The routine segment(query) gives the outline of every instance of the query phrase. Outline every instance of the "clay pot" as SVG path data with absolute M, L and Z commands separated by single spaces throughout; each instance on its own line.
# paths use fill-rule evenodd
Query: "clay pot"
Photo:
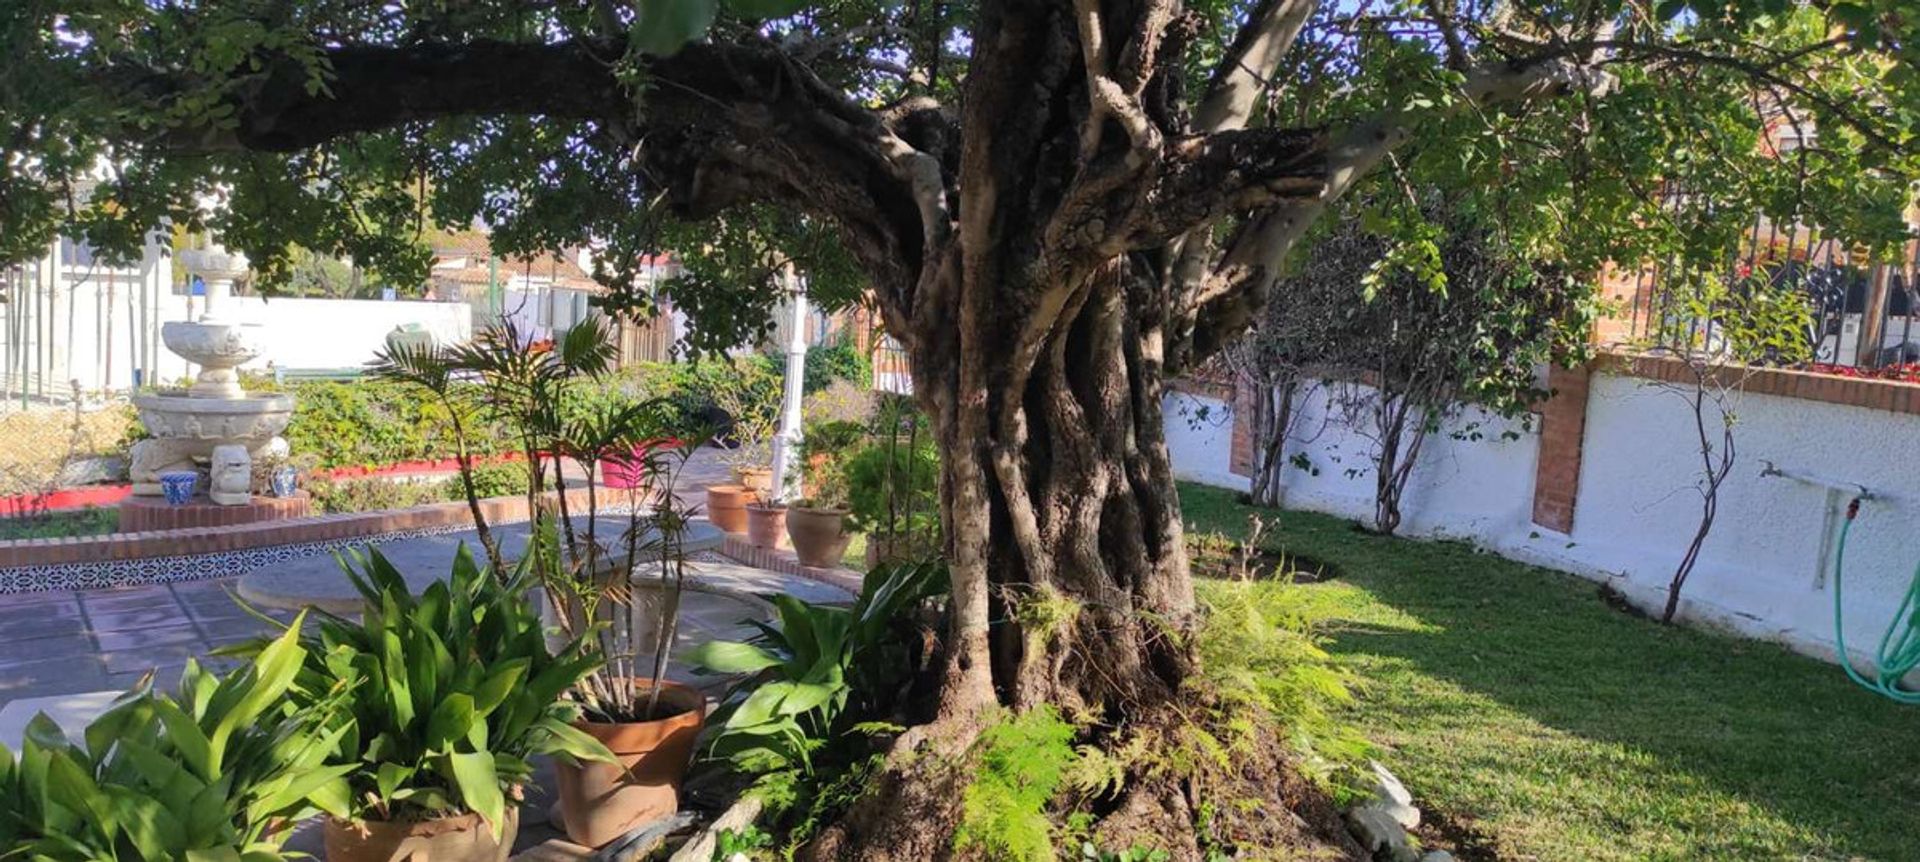
M 747 530 L 746 507 L 762 499 L 758 493 L 740 485 L 716 485 L 707 488 L 707 499 L 706 514 L 711 523 L 728 533 L 741 533 Z
M 562 824 L 570 842 L 590 847 L 601 847 L 641 824 L 673 815 L 679 808 L 679 787 L 689 766 L 705 716 L 706 697 L 691 687 L 663 681 L 660 702 L 664 711 L 680 710 L 669 717 L 651 721 L 612 723 L 581 721 L 574 725 L 601 742 L 616 754 L 621 765 L 593 762 L 573 764 L 555 759 Z M 644 694 L 645 682 L 636 682 Z
M 733 473 L 736 483 L 760 494 L 762 498 L 771 497 L 773 488 L 773 473 L 770 467 L 735 467 Z
M 518 809 L 509 804 L 500 834 L 497 838 L 482 818 L 474 813 L 426 821 L 346 821 L 328 817 L 323 828 L 325 859 L 333 862 L 507 862 L 518 830 Z
M 786 529 L 787 508 L 783 505 L 777 504 L 754 504 L 746 506 L 748 541 L 752 546 L 762 548 L 788 548 L 788 540 Z
M 842 507 L 828 508 L 816 508 L 795 506 L 789 508 L 786 520 L 786 529 L 798 560 L 804 565 L 816 567 L 838 567 L 852 535 L 846 528 L 845 521 L 848 510 Z

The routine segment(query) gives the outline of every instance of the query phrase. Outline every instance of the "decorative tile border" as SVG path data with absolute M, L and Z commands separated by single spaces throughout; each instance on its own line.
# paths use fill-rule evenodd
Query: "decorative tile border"
M 468 525 L 451 525 L 384 534 L 198 554 L 0 568 L 0 594 L 61 590 L 93 589 L 179 582 L 236 576 L 259 567 L 354 546 L 376 545 L 392 541 L 459 532 L 472 528 Z
M 465 502 L 450 502 L 389 511 L 307 517 L 216 528 L 198 528 L 0 542 L 0 594 L 70 589 L 88 589 L 195 580 L 235 575 L 260 566 L 345 547 L 471 530 L 472 516 Z M 498 497 L 480 501 L 490 524 L 520 523 L 529 519 L 524 497 Z M 568 489 L 570 505 L 585 506 L 585 488 Z M 625 512 L 623 504 L 602 505 L 604 515 Z

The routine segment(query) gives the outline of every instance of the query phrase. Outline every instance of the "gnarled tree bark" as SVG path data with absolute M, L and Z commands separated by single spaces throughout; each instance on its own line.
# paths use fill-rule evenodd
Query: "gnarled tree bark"
M 1193 599 L 1161 414 L 1162 382 L 1246 329 L 1288 249 L 1322 209 L 1408 136 L 1410 119 L 1393 114 L 1343 130 L 1252 128 L 1260 90 L 1316 5 L 1315 0 L 1272 0 L 1256 4 L 1190 119 L 1182 83 L 1185 46 L 1198 23 L 1169 0 L 982 0 L 969 35 L 974 49 L 960 112 L 922 100 L 872 111 L 823 81 L 789 50 L 754 36 L 690 45 L 674 57 L 646 61 L 646 98 L 627 92 L 611 71 L 625 45 L 603 37 L 537 44 L 339 46 L 326 51 L 335 76 L 328 92 L 312 92 L 292 66 L 232 95 L 234 122 L 223 128 L 171 130 L 166 144 L 189 149 L 295 150 L 377 128 L 461 115 L 518 113 L 585 125 L 589 138 L 616 141 L 628 160 L 686 216 L 709 215 L 746 200 L 770 201 L 833 222 L 871 279 L 887 330 L 907 347 L 919 401 L 932 419 L 944 458 L 943 507 L 954 591 L 942 720 L 902 740 L 957 754 L 993 705 L 1066 704 L 1117 723 L 1167 706 L 1191 669 L 1177 633 L 1191 622 Z M 943 858 L 953 852 L 937 812 L 953 813 L 953 788 L 922 781 L 888 802 L 892 825 L 839 832 L 841 859 Z M 1468 95 L 1483 101 L 1525 97 L 1589 83 L 1562 60 L 1476 71 Z M 147 99 L 177 86 L 167 72 L 119 71 L 116 84 Z M 1218 242 L 1213 227 L 1232 218 L 1240 226 Z

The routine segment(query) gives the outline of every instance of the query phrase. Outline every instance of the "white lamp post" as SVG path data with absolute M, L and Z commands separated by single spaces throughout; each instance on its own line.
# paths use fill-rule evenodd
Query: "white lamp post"
M 773 493 L 777 501 L 786 502 L 792 497 L 799 480 L 798 470 L 791 469 L 802 442 L 802 412 L 804 369 L 807 346 L 806 335 L 807 303 L 803 283 L 789 263 L 784 275 L 792 314 L 787 350 L 780 429 L 773 443 Z

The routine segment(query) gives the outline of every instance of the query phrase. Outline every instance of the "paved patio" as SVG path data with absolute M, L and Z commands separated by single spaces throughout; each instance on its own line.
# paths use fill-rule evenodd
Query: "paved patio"
M 0 708 L 15 700 L 129 687 L 150 669 L 156 671 L 159 682 L 171 684 L 190 657 L 223 669 L 232 663 L 207 657 L 214 649 L 271 632 L 269 625 L 249 614 L 228 595 L 240 578 L 222 578 L 97 590 L 0 594 Z M 690 460 L 679 482 L 682 496 L 699 503 L 705 486 L 721 479 L 727 472 L 712 450 L 703 450 Z M 274 609 L 266 615 L 283 622 L 292 619 L 293 613 Z

